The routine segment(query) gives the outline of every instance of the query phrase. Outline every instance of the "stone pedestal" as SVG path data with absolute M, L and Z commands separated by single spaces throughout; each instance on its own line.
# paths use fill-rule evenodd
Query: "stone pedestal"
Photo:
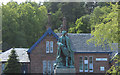
M 55 75 L 60 75 L 62 74 L 66 75 L 70 74 L 71 75 L 75 75 L 76 71 L 75 68 L 56 68 L 54 71 Z

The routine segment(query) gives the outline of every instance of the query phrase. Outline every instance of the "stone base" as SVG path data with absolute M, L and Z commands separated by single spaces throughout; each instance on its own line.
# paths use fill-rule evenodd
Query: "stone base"
M 76 71 L 75 68 L 56 68 L 54 71 L 55 75 L 66 74 L 67 75 L 68 74 L 75 75 Z

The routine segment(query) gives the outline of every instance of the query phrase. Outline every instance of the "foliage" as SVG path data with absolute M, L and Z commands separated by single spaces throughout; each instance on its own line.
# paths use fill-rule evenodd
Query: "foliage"
M 111 65 L 113 66 L 106 72 L 106 75 L 120 75 L 119 69 L 120 71 L 120 66 L 117 64 L 120 63 L 120 59 L 119 61 L 120 57 L 118 55 L 114 57 L 113 61 L 115 61 L 115 65 Z
M 95 43 L 96 46 L 99 45 L 97 46 L 102 45 L 104 48 L 105 44 L 108 44 L 111 48 L 112 43 L 118 43 L 118 38 L 119 40 L 118 35 L 118 21 L 117 19 L 118 15 L 117 4 L 111 4 L 111 6 L 109 7 L 97 8 L 96 9 L 96 10 L 91 14 L 95 16 L 92 16 L 92 25 L 93 23 L 91 34 L 93 37 L 92 37 L 87 41 L 88 43 L 91 42 Z M 110 7 L 111 7 L 112 10 L 110 10 Z M 102 12 L 99 10 L 103 10 Z M 97 10 L 99 11 L 96 11 Z M 98 14 L 95 14 L 96 13 Z
M 95 5 L 95 7 L 98 5 L 96 5 L 92 2 L 86 2 L 88 3 L 82 2 L 47 2 L 49 3 L 45 2 L 44 3 L 43 5 L 40 5 L 40 2 L 39 4 L 34 2 L 30 2 L 28 1 L 24 3 L 19 4 L 16 2 L 10 1 L 12 2 L 7 3 L 6 5 L 2 4 L 2 30 L 3 37 L 2 35 L 3 44 L 2 42 L 3 48 L 2 46 L 3 50 L 6 50 L 12 47 L 31 47 L 43 34 L 46 30 L 47 20 L 47 12 L 49 12 L 52 14 L 51 17 L 51 23 L 52 29 L 58 32 L 60 32 L 60 30 L 59 29 L 62 24 L 62 18 L 65 16 L 67 20 L 67 28 L 69 31 L 70 32 L 75 33 L 79 33 L 81 32 L 86 33 L 90 32 L 90 29 L 91 23 L 88 22 L 90 16 L 88 16 L 93 10 Z M 80 21 L 84 24 L 79 24 L 79 22 Z M 100 7 L 103 3 L 104 4 L 103 2 L 101 5 L 99 3 Z M 81 20 L 79 19 L 80 17 L 81 19 Z M 78 22 L 75 21 L 77 20 Z M 85 29 L 80 29 L 83 28 Z M 76 26 L 75 24 L 76 22 Z
M 58 29 L 62 23 L 63 13 L 62 15 L 61 9 L 57 9 L 59 10 L 54 13 L 51 12 L 52 16 L 51 14 L 51 21 L 52 25 L 51 26 L 53 30 L 56 29 Z
M 92 26 L 91 27 L 92 31 L 91 32 L 92 37 L 87 41 L 88 45 L 90 41 L 91 42 L 95 43 L 96 46 L 103 45 L 101 46 L 105 47 L 105 45 L 110 45 L 108 46 L 112 48 L 110 49 L 113 49 L 112 46 L 113 43 L 119 43 L 119 39 L 120 41 L 119 37 L 120 35 L 118 33 L 120 32 L 118 28 L 118 6 L 117 1 L 115 5 L 115 3 L 110 3 L 110 6 L 106 7 L 107 6 L 100 8 L 101 7 L 96 7 L 92 14 L 91 13 L 91 18 L 90 18 Z M 114 75 L 118 74 L 118 75 L 120 74 L 119 69 L 120 71 L 120 62 L 119 47 L 118 49 L 118 55 L 116 60 L 118 61 L 115 63 L 119 65 L 116 65 L 118 66 L 114 65 L 107 71 L 108 75 L 110 74 Z
M 3 32 L 2 30 L 3 36 L 2 35 L 3 41 L 3 50 L 5 50 L 14 46 L 15 47 L 28 47 L 32 46 L 34 42 L 38 40 L 38 39 L 45 31 L 46 22 L 47 16 L 47 11 L 45 6 L 39 6 L 37 3 L 33 2 L 24 3 L 18 4 L 15 2 L 10 2 L 6 4 L 7 5 L 2 4 L 2 26 Z
M 17 60 L 18 55 L 17 57 L 16 52 L 14 49 L 11 51 L 11 55 L 10 53 L 9 58 L 7 62 L 4 70 L 2 71 L 6 74 L 7 73 L 21 73 L 21 63 L 20 65 L 18 58 Z
M 71 27 L 69 30 L 70 33 L 90 33 L 91 29 L 90 20 L 90 16 L 88 15 L 84 15 L 86 16 L 83 16 L 76 20 L 76 24 L 75 22 L 76 26 L 75 27 Z
M 66 17 L 67 21 L 67 29 L 72 28 L 73 27 L 75 22 L 77 18 L 79 18 L 84 15 L 87 14 L 85 10 L 85 5 L 84 7 L 85 3 L 83 2 L 78 3 L 74 2 L 62 2 L 64 3 L 60 2 L 54 2 L 56 3 L 52 2 L 47 2 L 49 3 L 44 3 L 44 4 L 48 10 L 49 11 L 53 14 L 52 17 L 52 25 L 53 23 L 52 27 L 53 29 L 57 29 L 61 26 L 62 22 L 62 18 L 65 17 Z

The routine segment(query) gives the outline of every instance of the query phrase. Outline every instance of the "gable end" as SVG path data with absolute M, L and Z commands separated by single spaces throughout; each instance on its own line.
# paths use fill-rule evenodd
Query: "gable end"
M 32 51 L 37 45 L 38 44 L 45 38 L 43 37 L 46 37 L 48 33 L 50 36 L 52 33 L 54 37 L 58 40 L 59 37 L 56 35 L 57 34 L 53 32 L 51 28 L 50 28 L 42 35 L 44 36 L 40 37 L 40 39 L 27 51 L 29 53 L 33 52 Z

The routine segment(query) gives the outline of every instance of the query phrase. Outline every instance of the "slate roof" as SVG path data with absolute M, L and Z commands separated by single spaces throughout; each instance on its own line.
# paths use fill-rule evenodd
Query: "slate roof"
M 19 57 L 18 56 L 19 62 L 30 62 L 27 52 L 28 48 L 14 48 L 14 49 L 16 52 Z M 0 53 L 0 58 L 2 62 L 6 62 L 7 61 L 9 57 L 8 57 L 10 54 L 12 49 L 13 51 L 13 48 L 10 49 L 6 51 L 1 54 Z
M 111 49 L 106 47 L 105 49 L 103 48 L 101 47 L 103 46 L 99 46 L 95 47 L 96 46 L 92 43 L 89 44 L 89 46 L 86 42 L 89 38 L 90 40 L 91 34 L 89 33 L 82 33 L 78 34 L 74 33 L 68 33 L 68 37 L 70 38 L 71 42 L 71 46 L 73 51 L 78 52 L 84 52 L 82 53 L 86 52 L 90 53 L 88 52 L 101 52 L 102 53 L 107 52 L 111 52 Z M 60 33 L 55 33 L 60 37 L 62 34 Z

